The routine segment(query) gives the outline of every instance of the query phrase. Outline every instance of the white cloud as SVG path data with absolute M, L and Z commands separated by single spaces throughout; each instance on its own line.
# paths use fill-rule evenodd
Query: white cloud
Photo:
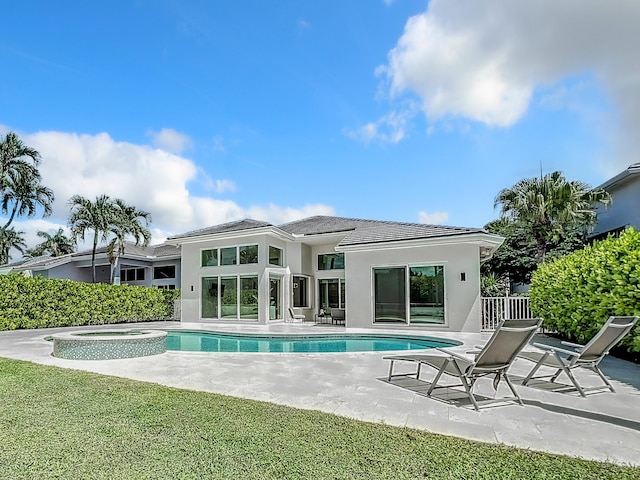
M 170 128 L 164 128 L 158 132 L 150 131 L 147 133 L 152 139 L 154 146 L 175 154 L 179 154 L 193 146 L 192 140 L 187 135 Z
M 52 216 L 47 219 L 27 219 L 14 222 L 15 229 L 25 231 L 29 249 L 39 242 L 36 236 L 38 230 L 53 230 L 66 225 L 69 214 L 68 201 L 72 195 L 77 194 L 93 199 L 99 194 L 120 198 L 152 214 L 153 243 L 159 243 L 169 236 L 208 226 L 249 217 L 277 224 L 314 215 L 334 215 L 334 208 L 323 204 L 307 205 L 297 208 L 269 204 L 243 207 L 232 201 L 192 195 L 186 185 L 200 175 L 198 167 L 189 159 L 147 146 L 115 141 L 106 133 L 91 135 L 49 131 L 32 134 L 19 134 L 24 143 L 38 150 L 43 158 L 40 167 L 43 184 L 52 189 L 56 197 Z M 218 193 L 235 189 L 235 183 L 231 180 L 224 179 L 211 182 Z
M 619 159 L 614 171 L 632 162 L 640 145 L 640 140 L 636 134 L 640 125 L 640 78 L 637 74 L 637 46 L 640 42 L 640 2 L 621 0 L 602 1 L 598 0 L 538 0 L 534 2 L 495 0 L 431 0 L 426 11 L 409 19 L 403 34 L 389 54 L 387 64 L 377 70 L 387 74 L 389 92 L 394 99 L 407 93 L 415 94 L 420 98 L 423 111 L 431 123 L 451 117 L 462 117 L 492 126 L 507 127 L 518 121 L 526 112 L 536 88 L 553 86 L 572 76 L 591 74 L 611 96 L 617 107 L 618 121 L 610 133 Z
M 438 211 L 431 213 L 420 211 L 418 214 L 419 223 L 435 225 L 442 225 L 446 223 L 449 217 L 449 212 Z
M 409 122 L 415 115 L 415 110 L 409 107 L 400 110 L 391 112 L 374 122 L 370 122 L 356 130 L 344 129 L 343 133 L 349 137 L 367 144 L 374 140 L 384 143 L 397 143 L 404 139 L 407 135 L 406 129 Z

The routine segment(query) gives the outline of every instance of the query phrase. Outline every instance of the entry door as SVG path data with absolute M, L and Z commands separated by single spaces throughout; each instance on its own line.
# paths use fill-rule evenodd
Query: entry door
M 270 275 L 269 278 L 270 285 L 269 304 L 269 319 L 272 320 L 282 319 L 282 291 L 283 293 L 282 284 L 282 277 L 273 275 Z

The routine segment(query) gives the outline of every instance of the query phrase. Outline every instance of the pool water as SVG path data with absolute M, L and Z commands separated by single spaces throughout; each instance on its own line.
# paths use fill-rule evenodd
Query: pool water
M 167 350 L 180 351 L 219 352 L 245 352 L 280 353 L 284 352 L 299 353 L 373 352 L 381 351 L 412 350 L 450 347 L 460 345 L 460 342 L 431 337 L 423 337 L 375 335 L 338 335 L 304 336 L 298 335 L 272 336 L 196 331 L 169 331 L 166 339 L 167 345 Z

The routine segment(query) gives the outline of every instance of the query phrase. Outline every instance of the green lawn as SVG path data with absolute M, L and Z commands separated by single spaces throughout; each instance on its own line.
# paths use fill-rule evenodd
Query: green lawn
M 467 441 L 410 429 L 361 422 L 327 414 L 207 393 L 187 391 L 123 379 L 0 358 L 0 479 L 48 479 L 140 478 L 193 479 L 223 478 L 236 479 L 423 479 L 640 479 L 640 469 L 630 468 Z

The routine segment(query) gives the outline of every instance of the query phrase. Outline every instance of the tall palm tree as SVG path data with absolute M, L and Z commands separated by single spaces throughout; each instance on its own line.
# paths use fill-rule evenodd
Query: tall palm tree
M 38 206 L 44 207 L 43 217 L 49 216 L 52 212 L 52 204 L 54 200 L 54 195 L 52 190 L 46 187 L 41 184 L 41 176 L 37 169 L 31 165 L 22 165 L 21 167 L 10 171 L 5 180 L 5 188 L 3 193 L 1 206 L 2 212 L 9 215 L 9 219 L 2 228 L 5 229 L 12 223 L 16 215 L 31 217 L 35 216 Z
M 16 216 L 24 216 L 31 217 L 35 216 L 38 205 L 44 208 L 44 216 L 50 215 L 54 196 L 52 191 L 41 184 L 41 177 L 38 168 L 41 158 L 39 153 L 34 149 L 25 145 L 14 132 L 8 132 L 0 142 L 0 208 L 3 214 L 9 215 L 8 221 L 0 228 L 0 233 L 9 228 Z
M 111 265 L 111 281 L 113 282 L 115 274 L 117 270 L 119 259 L 125 252 L 126 242 L 127 238 L 132 237 L 137 245 L 147 246 L 151 239 L 151 233 L 147 228 L 151 221 L 151 217 L 150 213 L 138 209 L 134 206 L 128 205 L 121 199 L 115 199 L 113 203 L 114 211 L 114 216 L 111 227 L 111 232 L 114 236 L 107 246 L 107 252 Z
M 14 248 L 23 254 L 27 245 L 26 244 L 23 236 L 25 232 L 21 231 L 17 231 L 13 228 L 5 229 L 0 230 L 0 265 L 8 263 L 11 258 L 9 249 Z
M 66 236 L 63 229 L 59 228 L 57 232 L 52 235 L 47 232 L 41 231 L 36 232 L 38 236 L 44 239 L 44 241 L 32 249 L 32 253 L 38 253 L 42 255 L 48 252 L 51 256 L 56 257 L 72 253 L 75 251 L 75 245 L 74 241 Z
M 528 225 L 536 242 L 537 249 L 536 256 L 537 263 L 544 262 L 548 244 L 551 240 L 559 238 L 568 226 L 584 225 L 586 227 L 593 225 L 597 219 L 597 214 L 594 209 L 596 204 L 600 203 L 606 206 L 611 203 L 611 196 L 605 191 L 601 189 L 591 189 L 588 184 L 580 181 L 570 181 L 557 171 L 538 178 L 532 178 L 520 180 L 513 187 L 501 190 L 495 198 L 494 207 L 501 206 L 501 217 Z
M 93 231 L 92 255 L 91 259 L 92 277 L 92 281 L 94 284 L 96 280 L 95 271 L 95 259 L 97 247 L 99 242 L 107 242 L 115 214 L 115 209 L 112 199 L 106 195 L 101 195 L 96 198 L 95 202 L 79 195 L 74 195 L 70 200 L 71 211 L 68 223 L 75 240 L 80 239 L 84 240 L 89 231 Z

